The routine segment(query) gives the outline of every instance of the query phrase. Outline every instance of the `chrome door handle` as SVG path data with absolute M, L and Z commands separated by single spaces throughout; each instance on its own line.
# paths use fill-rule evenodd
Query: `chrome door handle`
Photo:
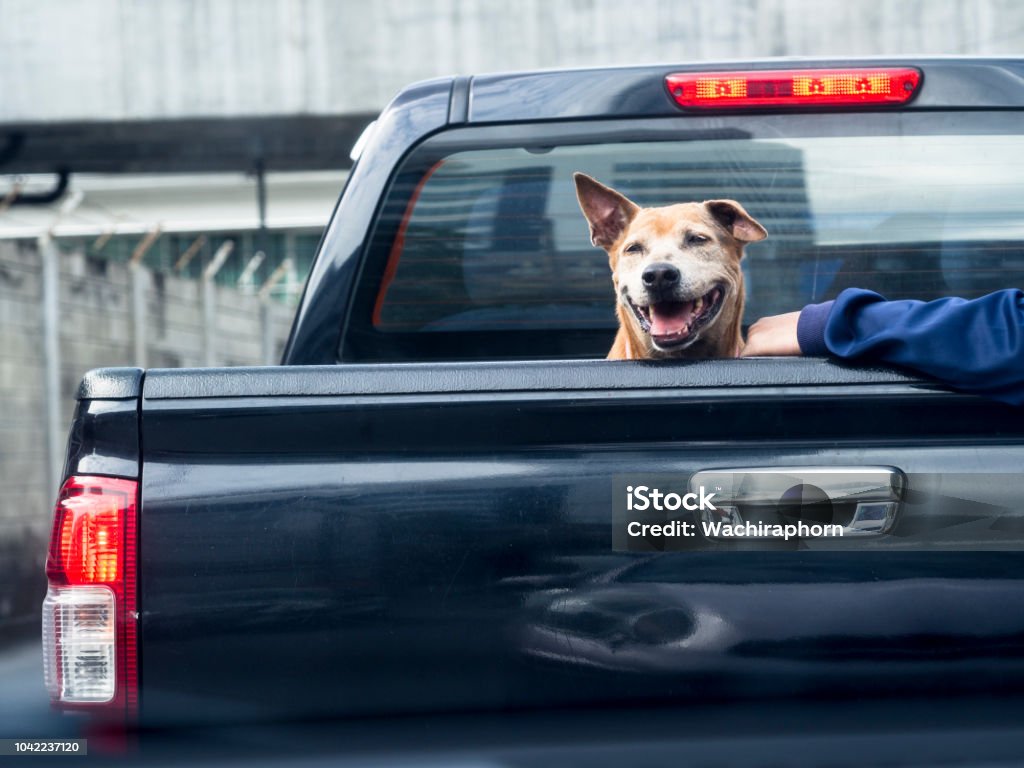
M 906 476 L 899 468 L 885 466 L 849 467 L 809 467 L 768 467 L 711 469 L 697 472 L 690 478 L 689 487 L 692 492 L 714 493 L 714 510 L 703 509 L 698 512 L 703 522 L 717 521 L 733 524 L 758 523 L 773 524 L 798 521 L 842 525 L 844 536 L 882 535 L 893 529 L 907 486 Z

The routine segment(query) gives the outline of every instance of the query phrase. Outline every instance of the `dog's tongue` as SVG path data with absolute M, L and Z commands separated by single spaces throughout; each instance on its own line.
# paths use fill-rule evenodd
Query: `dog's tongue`
M 695 302 L 665 302 L 650 305 L 650 335 L 657 337 L 684 334 L 687 330 L 692 318 Z

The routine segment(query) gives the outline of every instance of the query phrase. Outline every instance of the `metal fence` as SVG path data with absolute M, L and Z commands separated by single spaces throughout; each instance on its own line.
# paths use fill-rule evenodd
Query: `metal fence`
M 171 367 L 274 364 L 279 360 L 293 317 L 292 291 L 283 299 L 272 290 L 288 275 L 290 261 L 285 257 L 262 284 L 224 285 L 215 281 L 219 260 L 222 265 L 232 247 L 224 244 L 193 278 L 178 272 L 94 257 L 87 247 L 43 238 L 36 240 L 0 241 L 0 488 L 0 636 L 7 619 L 36 613 L 43 593 L 42 567 L 77 384 L 86 370 L 108 366 Z

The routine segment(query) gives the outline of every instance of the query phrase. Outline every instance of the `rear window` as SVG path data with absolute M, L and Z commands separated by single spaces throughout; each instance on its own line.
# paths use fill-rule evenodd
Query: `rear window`
M 662 125 L 655 140 L 544 142 L 543 137 L 509 146 L 473 146 L 486 142 L 486 130 L 468 131 L 465 149 L 452 140 L 412 156 L 391 188 L 369 248 L 366 293 L 357 303 L 343 355 L 351 359 L 479 359 L 604 356 L 615 333 L 614 299 L 606 254 L 589 243 L 587 226 L 576 201 L 572 172 L 583 171 L 645 206 L 721 198 L 737 199 L 769 232 L 769 239 L 748 246 L 744 263 L 747 292 L 746 325 L 764 315 L 795 310 L 854 286 L 876 290 L 891 298 L 971 297 L 1024 283 L 1024 145 L 1014 113 L 961 113 L 704 119 L 704 123 L 673 121 L 681 130 Z

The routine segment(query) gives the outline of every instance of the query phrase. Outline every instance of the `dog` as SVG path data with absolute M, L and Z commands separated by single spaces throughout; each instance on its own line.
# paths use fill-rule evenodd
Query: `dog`
M 741 263 L 744 245 L 767 238 L 767 231 L 734 200 L 716 200 L 643 208 L 584 173 L 574 173 L 578 202 L 590 226 L 591 243 L 609 253 L 619 328 L 607 359 L 719 358 L 738 356 L 743 346 L 741 327 L 745 295 Z

